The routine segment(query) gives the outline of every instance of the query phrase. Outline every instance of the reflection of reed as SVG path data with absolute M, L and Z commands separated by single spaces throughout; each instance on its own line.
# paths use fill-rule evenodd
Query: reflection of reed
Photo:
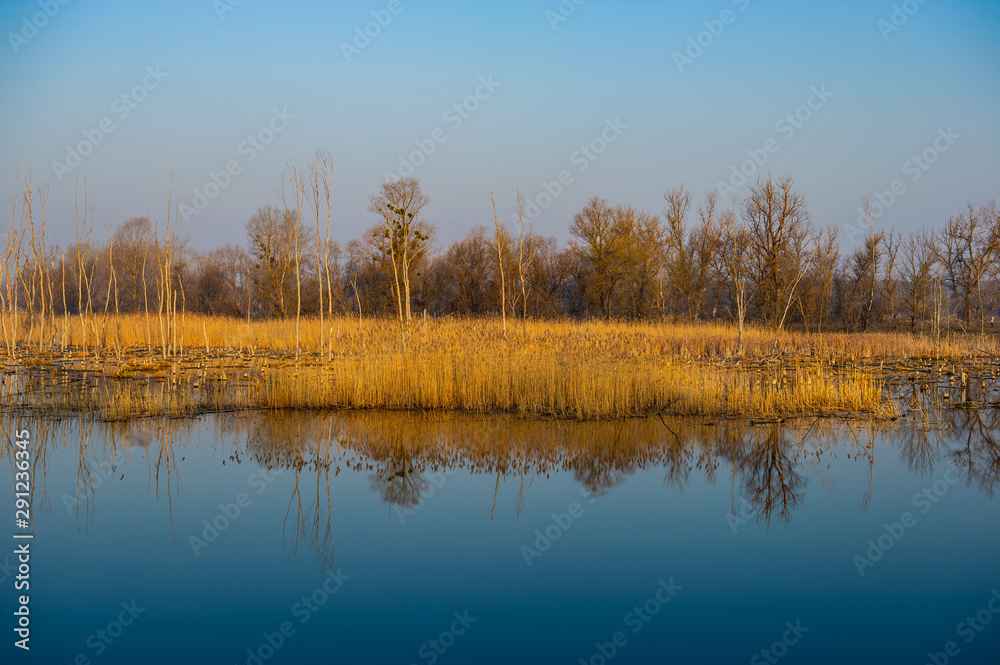
M 174 532 L 174 526 L 172 508 L 172 501 L 173 497 L 171 484 L 172 478 L 176 485 L 176 491 L 180 492 L 180 477 L 176 470 L 176 461 L 173 443 L 174 438 L 170 435 L 167 425 L 170 421 L 162 421 L 163 426 L 157 427 L 154 433 L 157 450 L 157 460 L 155 466 L 155 486 L 156 496 L 160 497 L 160 488 L 161 470 L 164 475 L 172 533 Z
M 900 447 L 901 460 L 911 469 L 923 475 L 930 475 L 944 459 L 953 464 L 957 472 L 964 476 L 967 483 L 977 485 L 987 496 L 992 496 L 1000 480 L 1000 450 L 997 433 L 1000 429 L 1000 402 L 994 381 L 976 380 L 964 381 L 954 376 L 949 379 L 930 384 L 914 382 L 904 393 L 910 412 L 903 425 L 894 430 L 892 436 Z
M 79 525 L 80 510 L 81 502 L 84 507 L 85 524 L 89 525 L 89 520 L 91 516 L 93 507 L 91 502 L 94 490 L 94 481 L 90 465 L 87 458 L 88 453 L 91 449 L 91 435 L 94 426 L 94 422 L 80 422 L 80 444 L 77 457 L 76 492 L 76 517 Z M 113 460 L 114 449 L 114 437 L 109 437 L 111 442 L 111 455 Z M 81 488 L 84 496 L 82 503 L 80 499 Z
M 288 550 L 289 557 L 300 557 L 305 547 L 309 547 L 316 553 L 319 570 L 326 570 L 332 565 L 334 552 L 332 522 L 332 502 L 329 469 L 321 467 L 317 470 L 315 496 L 308 504 L 304 504 L 302 498 L 302 488 L 308 481 L 303 475 L 301 467 L 294 467 L 294 486 L 282 524 L 282 532 L 283 544 Z M 289 518 L 293 513 L 294 506 L 294 522 L 289 526 Z
M 501 483 L 511 479 L 518 492 L 508 509 L 519 515 L 526 504 L 534 479 L 557 473 L 570 474 L 591 497 L 598 498 L 636 474 L 653 468 L 663 473 L 664 486 L 682 489 L 703 473 L 705 481 L 713 484 L 721 468 L 732 477 L 734 506 L 738 490 L 758 523 L 788 523 L 805 498 L 809 474 L 828 487 L 820 469 L 841 454 L 866 465 L 870 483 L 861 504 L 864 509 L 875 487 L 874 460 L 880 449 L 894 444 L 903 463 L 917 474 L 928 474 L 946 458 L 953 462 L 969 483 L 991 495 L 1000 480 L 1000 453 L 995 432 L 1000 428 L 1000 415 L 996 410 L 972 409 L 937 412 L 927 408 L 924 415 L 947 422 L 948 427 L 922 427 L 912 419 L 898 426 L 817 419 L 810 422 L 755 424 L 745 421 L 704 422 L 696 420 L 655 418 L 589 422 L 528 419 L 514 416 L 424 415 L 407 412 L 260 412 L 211 416 L 216 440 L 228 441 L 234 452 L 226 461 L 254 463 L 269 470 L 292 470 L 294 483 L 282 525 L 283 542 L 291 557 L 312 549 L 321 568 L 333 563 L 332 481 L 344 467 L 368 476 L 370 490 L 389 506 L 408 511 L 417 506 L 435 476 L 454 469 L 488 477 L 494 488 L 492 503 L 482 507 L 492 515 L 499 501 L 502 512 Z M 198 420 L 148 419 L 123 423 L 38 419 L 30 424 L 36 446 L 35 488 L 44 488 L 49 447 L 73 445 L 76 449 L 78 510 L 88 518 L 94 513 L 94 470 L 116 469 L 117 457 L 143 447 L 148 453 L 150 487 L 159 498 L 165 492 L 173 526 L 172 501 L 181 488 L 176 459 Z M 13 428 L 25 425 L 15 415 L 0 415 L 4 455 L 11 457 Z
M 16 479 L 17 470 L 15 463 L 18 449 L 15 444 L 17 440 L 16 434 L 22 430 L 28 430 L 30 434 L 30 448 L 31 468 L 28 480 L 29 501 L 33 511 L 37 512 L 48 507 L 45 471 L 49 446 L 45 445 L 50 436 L 55 436 L 57 429 L 49 423 L 35 423 L 24 418 L 11 415 L 0 415 L 0 459 L 6 459 L 9 465 L 12 482 Z M 33 517 L 30 521 L 32 531 L 36 527 Z M 15 485 L 11 484 L 11 501 L 13 498 Z

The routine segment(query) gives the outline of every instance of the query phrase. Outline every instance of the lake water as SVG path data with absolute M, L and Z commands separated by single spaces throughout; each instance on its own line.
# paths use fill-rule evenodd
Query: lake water
M 433 414 L 368 413 L 220 415 L 195 419 L 110 424 L 25 418 L 4 420 L 6 471 L 0 481 L 10 521 L 0 565 L 5 624 L 2 663 L 400 663 L 915 663 L 1000 663 L 1000 505 L 994 496 L 1000 477 L 1000 451 L 985 413 L 953 411 L 932 422 L 889 426 L 805 421 L 792 425 L 652 420 L 578 423 Z M 33 491 L 30 584 L 30 653 L 15 648 L 16 570 L 14 514 L 14 429 L 30 431 Z

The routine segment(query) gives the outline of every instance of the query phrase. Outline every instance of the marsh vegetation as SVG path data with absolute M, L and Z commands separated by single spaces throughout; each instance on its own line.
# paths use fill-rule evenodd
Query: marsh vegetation
M 423 216 L 429 199 L 414 178 L 385 183 L 369 200 L 376 223 L 344 250 L 332 239 L 332 159 L 319 152 L 306 168 L 292 162 L 281 178 L 281 207 L 262 206 L 247 223 L 247 244 L 198 253 L 178 233 L 182 211 L 170 196 L 163 224 L 141 216 L 109 229 L 105 245 L 93 241 L 95 222 L 85 183 L 77 201 L 74 243 L 64 250 L 52 242 L 46 231 L 47 188 L 35 185 L 31 172 L 19 177 L 21 195 L 12 201 L 0 276 L 0 351 L 4 360 L 3 408 L 41 413 L 94 413 L 107 420 L 247 409 L 377 409 L 450 410 L 585 419 L 681 415 L 718 418 L 774 419 L 820 415 L 895 418 L 900 412 L 888 387 L 901 375 L 993 384 L 1000 345 L 985 329 L 998 297 L 996 274 L 1000 267 L 1000 218 L 994 203 L 964 211 L 939 232 L 910 237 L 909 244 L 870 225 L 861 248 L 841 258 L 834 228 L 817 229 L 790 177 L 758 179 L 746 200 L 727 208 L 710 192 L 691 221 L 694 199 L 684 186 L 666 191 L 663 217 L 593 198 L 573 219 L 567 248 L 530 230 L 524 202 L 518 197 L 513 228 L 501 223 L 492 194 L 492 233 L 478 227 L 442 252 L 434 251 L 434 227 Z

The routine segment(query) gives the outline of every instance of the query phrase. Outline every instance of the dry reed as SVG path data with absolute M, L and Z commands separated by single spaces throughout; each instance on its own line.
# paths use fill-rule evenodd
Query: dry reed
M 403 328 L 396 320 L 303 319 L 297 335 L 295 320 L 250 321 L 189 315 L 176 322 L 176 342 L 160 339 L 141 315 L 50 319 L 56 342 L 41 346 L 18 340 L 12 364 L 22 370 L 72 376 L 72 372 L 92 373 L 100 379 L 90 395 L 51 399 L 54 408 L 98 412 L 106 419 L 260 408 L 430 409 L 517 413 L 591 420 L 665 413 L 716 418 L 748 417 L 756 420 L 809 415 L 863 415 L 890 418 L 897 413 L 883 386 L 883 363 L 919 361 L 958 362 L 975 354 L 1000 354 L 1000 345 L 991 337 L 951 335 L 936 344 L 932 339 L 901 333 L 817 334 L 746 329 L 740 356 L 735 325 L 538 321 L 509 323 L 505 333 L 498 319 L 424 320 Z M 31 398 L 6 399 L 8 407 L 29 405 Z M 7 330 L 30 330 L 25 320 Z

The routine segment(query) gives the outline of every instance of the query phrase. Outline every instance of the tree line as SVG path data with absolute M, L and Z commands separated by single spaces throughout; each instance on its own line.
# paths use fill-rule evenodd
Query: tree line
M 685 185 L 666 190 L 660 214 L 594 197 L 570 220 L 568 244 L 535 232 L 526 221 L 524 199 L 518 195 L 515 225 L 501 224 L 491 192 L 492 210 L 484 206 L 484 222 L 447 246 L 437 244 L 435 227 L 424 216 L 429 200 L 415 178 L 385 182 L 369 201 L 372 226 L 344 245 L 331 240 L 333 166 L 329 154 L 320 151 L 305 168 L 292 163 L 281 177 L 281 206 L 261 205 L 246 223 L 246 242 L 200 252 L 179 234 L 171 193 L 163 222 L 143 216 L 123 220 L 98 240 L 86 185 L 76 191 L 75 238 L 64 249 L 45 235 L 47 187 L 35 185 L 31 172 L 17 174 L 21 193 L 12 198 L 0 270 L 0 299 L 4 312 L 28 313 L 26 326 L 59 315 L 143 313 L 167 340 L 172 317 L 184 312 L 255 319 L 329 317 L 339 314 L 410 319 L 417 315 L 498 316 L 504 319 L 549 318 L 710 321 L 752 322 L 778 329 L 793 326 L 809 331 L 902 328 L 935 334 L 953 325 L 985 331 L 1000 301 L 1000 214 L 994 200 L 980 207 L 970 204 L 939 228 L 903 234 L 878 228 L 866 201 L 869 226 L 860 247 L 845 252 L 839 245 L 837 227 L 815 225 L 791 177 L 760 176 L 741 200 L 726 204 L 714 191 L 697 200 Z M 17 317 L 5 324 L 4 338 L 17 337 Z

